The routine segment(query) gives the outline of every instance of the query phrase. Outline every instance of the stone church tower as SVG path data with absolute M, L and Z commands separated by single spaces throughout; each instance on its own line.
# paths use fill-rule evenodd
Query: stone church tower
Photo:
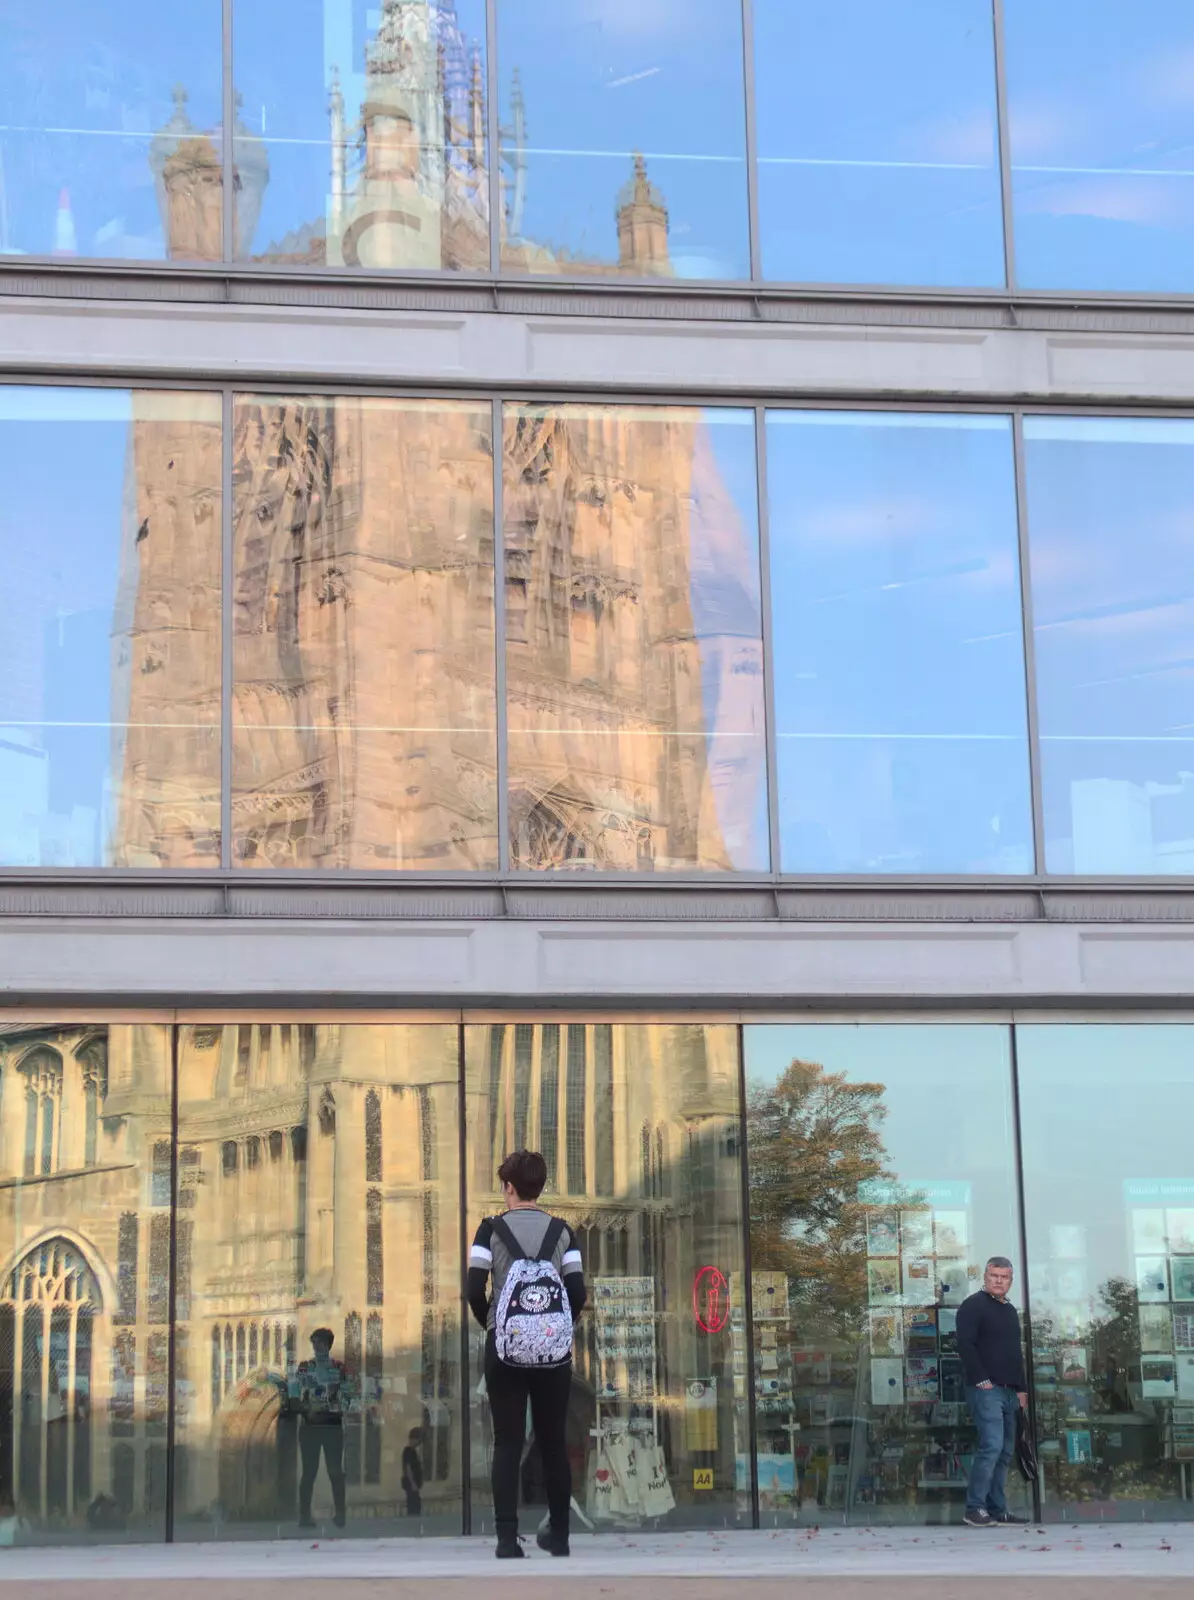
M 490 871 L 498 867 L 492 423 L 489 403 L 308 396 L 238 397 L 233 424 L 233 861 L 246 866 Z M 518 868 L 719 869 L 766 866 L 753 835 L 763 775 L 758 553 L 725 486 L 698 408 L 507 407 L 503 438 L 511 859 Z M 135 398 L 117 670 L 128 712 L 112 858 L 122 865 L 210 866 L 219 861 L 219 411 L 198 425 L 162 395 Z M 424 0 L 387 0 L 367 57 L 363 170 L 355 187 L 333 170 L 329 253 L 382 266 L 439 265 L 441 212 L 469 166 L 468 151 L 442 151 L 442 82 Z M 201 258 L 219 249 L 220 171 L 213 142 L 190 129 L 182 95 L 151 152 L 171 257 Z M 667 211 L 639 156 L 617 212 L 621 271 L 668 272 Z M 237 127 L 237 237 L 251 238 L 269 171 L 264 149 Z M 343 147 L 343 100 L 332 86 L 333 159 Z

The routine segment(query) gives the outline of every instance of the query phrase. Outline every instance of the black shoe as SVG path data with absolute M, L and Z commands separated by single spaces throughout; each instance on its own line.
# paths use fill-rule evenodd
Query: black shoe
M 334 1525 L 338 1528 L 343 1529 L 346 1525 L 346 1516 L 342 1514 L 334 1517 L 333 1518 Z
M 300 1517 L 298 1525 L 300 1529 L 307 1530 L 311 1530 L 315 1529 L 317 1525 L 315 1521 L 312 1517 L 307 1516 Z
M 498 1538 L 495 1551 L 496 1559 L 520 1559 L 525 1556 L 519 1536 L 515 1535 L 502 1535 Z
M 1017 1516 L 1007 1510 L 1003 1512 L 991 1514 L 990 1519 L 994 1524 L 1023 1526 L 1028 1524 L 1029 1519 Z
M 539 1530 L 537 1534 L 537 1543 L 540 1549 L 554 1557 L 570 1557 L 569 1533 L 556 1533 L 553 1529 L 548 1528 Z
M 977 1528 L 989 1528 L 996 1525 L 995 1521 L 983 1507 L 975 1510 L 967 1509 L 962 1520 L 966 1526 Z

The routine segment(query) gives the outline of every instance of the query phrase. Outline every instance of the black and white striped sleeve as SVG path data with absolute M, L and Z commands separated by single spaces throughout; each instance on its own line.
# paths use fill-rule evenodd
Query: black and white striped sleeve
M 467 1296 L 470 1309 L 480 1325 L 486 1328 L 488 1321 L 488 1282 L 493 1263 L 492 1242 L 492 1219 L 485 1218 L 477 1230 L 470 1252 L 467 1279 Z
M 574 1319 L 580 1313 L 587 1301 L 587 1290 L 583 1273 L 583 1262 L 577 1239 L 570 1227 L 565 1238 L 565 1248 L 561 1263 L 561 1273 Z

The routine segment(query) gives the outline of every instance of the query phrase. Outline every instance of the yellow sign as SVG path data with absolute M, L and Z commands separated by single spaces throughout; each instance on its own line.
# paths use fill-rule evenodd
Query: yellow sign
M 713 1489 L 713 1470 L 709 1468 L 693 1468 L 693 1485 L 694 1491 L 709 1491 Z

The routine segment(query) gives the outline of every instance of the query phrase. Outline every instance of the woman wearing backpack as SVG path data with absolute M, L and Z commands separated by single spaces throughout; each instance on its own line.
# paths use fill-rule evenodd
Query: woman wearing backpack
M 537 1205 L 548 1175 L 543 1155 L 520 1149 L 506 1158 L 497 1173 L 508 1208 L 502 1215 L 482 1221 L 469 1254 L 468 1299 L 473 1314 L 486 1332 L 484 1372 L 493 1428 L 492 1481 L 498 1558 L 520 1558 L 523 1553 L 518 1536 L 518 1489 L 529 1402 L 534 1433 L 539 1445 L 549 1509 L 549 1527 L 538 1534 L 539 1545 L 554 1556 L 568 1556 L 571 1471 L 566 1449 L 566 1425 L 572 1374 L 573 1323 L 587 1301 L 581 1255 L 570 1226 Z

